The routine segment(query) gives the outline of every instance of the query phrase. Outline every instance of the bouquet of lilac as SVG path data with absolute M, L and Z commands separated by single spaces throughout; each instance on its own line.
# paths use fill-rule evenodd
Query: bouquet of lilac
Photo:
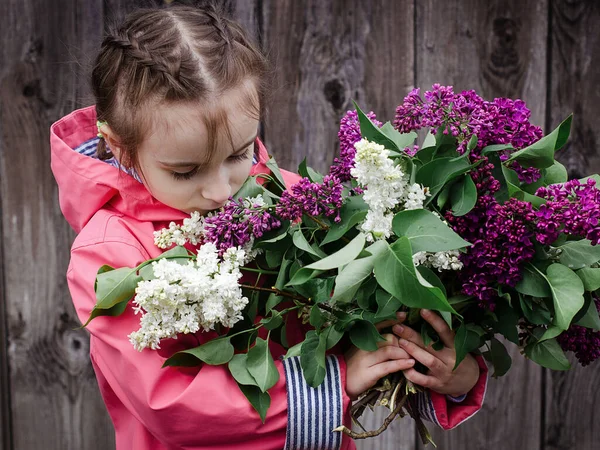
M 91 316 L 120 314 L 133 297 L 135 311 L 141 314 L 141 329 L 128 336 L 137 350 L 158 348 L 162 339 L 214 329 L 220 336 L 198 347 L 178 352 L 165 361 L 165 365 L 227 364 L 239 387 L 264 420 L 270 399 L 268 391 L 279 377 L 267 348 L 272 339 L 287 348 L 287 356 L 299 355 L 306 382 L 317 387 L 325 377 L 325 353 L 345 338 L 363 350 L 375 350 L 381 337 L 374 324 L 395 317 L 398 310 L 408 311 L 407 324 L 420 329 L 425 345 L 442 346 L 436 332 L 418 315 L 421 307 L 437 311 L 455 332 L 456 367 L 469 352 L 481 352 L 494 367 L 494 376 L 504 375 L 512 365 L 505 341 L 518 345 L 526 357 L 545 367 L 561 371 L 570 367 L 564 351 L 572 351 L 584 366 L 600 356 L 599 290 L 600 286 L 600 191 L 595 187 L 599 176 L 567 181 L 567 171 L 553 156 L 568 140 L 571 116 L 546 136 L 529 122 L 530 113 L 522 100 L 498 99 L 486 102 L 472 90 L 456 94 L 451 87 L 435 86 L 422 97 L 415 88 L 398 108 L 393 123 L 379 123 L 373 113 L 365 114 L 358 107 L 341 119 L 340 154 L 325 177 L 302 163 L 298 171 L 303 178 L 288 190 L 273 158 L 267 163 L 271 173 L 250 178 L 224 208 L 203 218 L 197 214 L 156 234 L 155 244 L 166 250 L 157 260 L 147 261 L 135 268 L 100 268 L 96 286 L 98 302 Z M 398 373 L 366 392 L 351 409 L 357 421 L 366 406 L 386 405 L 392 412 L 378 432 L 356 433 L 344 428 L 337 429 L 360 438 L 380 433 L 395 416 L 408 414 L 417 421 L 424 441 L 430 438 L 409 398 L 419 389 Z M 285 327 L 292 312 L 307 324 L 304 340 L 289 345 Z M 414 145 L 421 128 L 428 132 L 420 146 Z M 259 328 L 267 329 L 266 339 L 257 336 Z M 243 282 L 242 272 L 252 275 L 251 282 Z

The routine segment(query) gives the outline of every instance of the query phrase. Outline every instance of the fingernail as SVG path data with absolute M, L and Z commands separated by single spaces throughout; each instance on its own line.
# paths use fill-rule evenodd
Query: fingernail
M 404 320 L 406 317 L 406 312 L 398 312 L 397 314 L 397 318 L 400 320 Z
M 425 316 L 429 314 L 430 312 L 430 311 L 426 309 L 422 309 L 421 312 L 422 315 Z
M 395 332 L 398 333 L 402 333 L 402 332 L 404 329 L 405 328 L 400 325 L 396 325 L 393 327 Z
M 414 364 L 415 362 L 415 360 L 411 359 L 409 359 L 408 362 L 410 364 Z
M 400 345 L 407 345 L 408 343 L 408 341 L 402 338 L 400 339 L 399 340 Z

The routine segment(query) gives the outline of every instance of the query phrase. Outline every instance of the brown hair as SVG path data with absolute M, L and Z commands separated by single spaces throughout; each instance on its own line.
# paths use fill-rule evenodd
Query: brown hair
M 204 9 L 186 6 L 174 6 L 163 9 L 140 9 L 127 16 L 122 24 L 111 29 L 103 41 L 92 72 L 92 89 L 95 97 L 98 120 L 106 121 L 118 138 L 121 150 L 120 163 L 126 167 L 139 168 L 136 150 L 152 125 L 152 112 L 159 105 L 181 102 L 190 102 L 208 105 L 202 116 L 208 132 L 208 158 L 215 152 L 217 130 L 223 125 L 231 141 L 226 115 L 210 105 L 229 89 L 243 86 L 245 82 L 251 81 L 254 89 L 248 89 L 246 102 L 253 117 L 260 119 L 263 112 L 271 74 L 267 58 L 249 38 L 239 24 L 227 18 L 213 6 Z M 97 149 L 100 160 L 113 157 L 102 138 Z

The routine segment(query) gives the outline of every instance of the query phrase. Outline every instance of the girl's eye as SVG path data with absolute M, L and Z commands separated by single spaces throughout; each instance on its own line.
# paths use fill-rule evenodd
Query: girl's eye
M 198 173 L 200 167 L 196 166 L 196 167 L 189 171 L 184 173 L 178 172 L 171 172 L 172 176 L 177 180 L 188 180 Z M 247 148 L 243 153 L 231 155 L 228 159 L 233 162 L 240 162 L 248 158 L 252 154 L 253 146 Z
M 243 153 L 239 154 L 231 155 L 229 158 L 229 160 L 236 162 L 242 161 L 246 159 L 250 156 L 251 152 L 251 150 L 255 147 L 251 146 L 246 149 Z
M 176 172 L 171 172 L 172 176 L 177 180 L 187 180 L 194 176 L 198 171 L 198 167 L 196 167 L 190 171 L 184 173 Z

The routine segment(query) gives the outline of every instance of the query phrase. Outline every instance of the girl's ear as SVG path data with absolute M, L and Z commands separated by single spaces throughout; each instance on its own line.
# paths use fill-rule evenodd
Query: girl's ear
M 98 129 L 109 148 L 111 152 L 116 159 L 120 161 L 121 146 L 118 138 L 111 128 L 107 123 L 103 123 Z

